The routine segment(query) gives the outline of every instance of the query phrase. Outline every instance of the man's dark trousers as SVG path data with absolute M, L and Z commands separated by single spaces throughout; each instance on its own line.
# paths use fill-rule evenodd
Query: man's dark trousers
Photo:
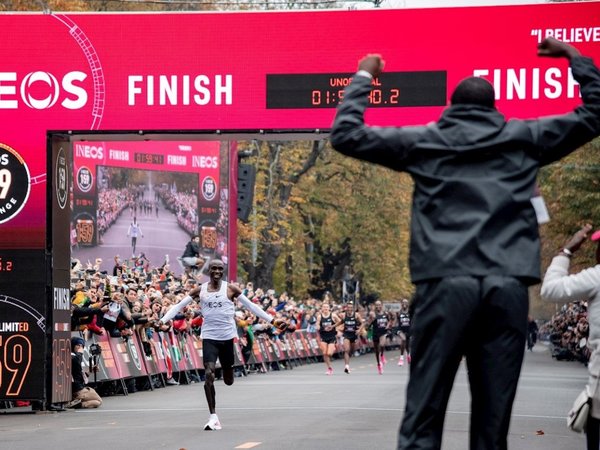
M 460 360 L 465 356 L 467 365 L 472 399 L 470 433 L 470 450 L 505 449 L 512 407 L 525 349 L 528 308 L 528 290 L 526 285 L 514 277 L 491 275 L 486 277 L 463 276 L 447 277 L 417 284 L 411 333 L 411 364 L 405 412 L 399 435 L 398 449 L 440 449 L 446 408 Z

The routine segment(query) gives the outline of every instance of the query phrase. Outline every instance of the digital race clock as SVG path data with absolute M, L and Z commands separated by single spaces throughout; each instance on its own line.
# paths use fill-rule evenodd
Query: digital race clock
M 0 256 L 0 272 L 12 272 L 13 270 L 13 265 L 14 263 L 11 257 L 7 258 Z
M 161 165 L 164 164 L 164 155 L 160 154 L 143 153 L 139 153 L 135 152 L 134 155 L 134 160 L 136 163 L 153 164 Z
M 267 109 L 335 108 L 343 99 L 345 89 L 350 83 L 354 74 L 342 73 L 332 74 L 268 74 L 266 80 L 267 102 Z M 412 72 L 387 72 L 374 79 L 372 85 L 372 90 L 369 95 L 369 107 L 399 107 L 444 106 L 447 102 L 447 75 L 446 71 L 414 71 Z

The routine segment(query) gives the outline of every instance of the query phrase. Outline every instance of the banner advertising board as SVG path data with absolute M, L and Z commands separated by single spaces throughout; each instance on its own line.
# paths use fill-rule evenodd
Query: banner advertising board
M 547 35 L 573 43 L 585 54 L 600 59 L 599 1 L 526 5 L 394 10 L 127 14 L 0 14 L 0 25 L 4 35 L 0 56 L 0 163 L 9 158 L 18 189 L 9 188 L 0 199 L 0 248 L 43 248 L 45 223 L 46 139 L 47 130 L 164 130 L 203 130 L 208 132 L 317 130 L 327 131 L 359 58 L 368 53 L 381 53 L 386 61 L 386 74 L 375 81 L 366 120 L 381 125 L 423 124 L 438 118 L 452 89 L 463 78 L 474 74 L 488 78 L 496 88 L 499 109 L 508 117 L 524 118 L 565 112 L 579 103 L 579 93 L 565 60 L 542 58 L 536 56 L 536 45 Z

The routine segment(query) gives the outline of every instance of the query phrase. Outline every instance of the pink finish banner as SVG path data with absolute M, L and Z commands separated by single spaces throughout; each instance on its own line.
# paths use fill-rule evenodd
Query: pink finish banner
M 600 59 L 599 1 L 510 6 L 352 11 L 120 14 L 0 14 L 3 39 L 0 54 L 0 152 L 11 152 L 19 172 L 30 176 L 30 189 L 12 204 L 10 198 L 0 200 L 0 246 L 43 248 L 45 236 L 46 134 L 48 130 L 126 130 L 195 131 L 327 130 L 359 58 L 368 53 L 381 53 L 386 61 L 386 73 L 374 85 L 367 121 L 379 124 L 422 124 L 438 118 L 454 86 L 463 78 L 474 74 L 488 78 L 496 87 L 499 109 L 508 117 L 524 118 L 565 112 L 579 103 L 579 92 L 565 60 L 538 58 L 535 47 L 547 35 L 574 43 L 585 54 Z M 3 210 L 9 210 L 10 220 L 2 220 Z
M 218 185 L 219 179 L 220 162 L 219 158 L 220 142 L 208 141 L 179 141 L 175 142 L 161 141 L 128 142 L 118 141 L 82 141 L 73 143 L 73 156 L 74 174 L 78 173 L 83 166 L 95 173 L 96 166 L 123 167 L 133 169 L 200 173 L 204 178 L 209 177 Z M 95 190 L 93 183 L 82 185 L 76 177 L 76 182 L 73 186 L 80 192 L 89 192 L 91 188 Z M 205 201 L 213 201 L 212 198 Z

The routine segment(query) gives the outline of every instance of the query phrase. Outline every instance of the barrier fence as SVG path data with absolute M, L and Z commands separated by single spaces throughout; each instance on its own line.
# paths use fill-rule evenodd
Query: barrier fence
M 87 339 L 84 354 L 85 371 L 89 373 L 91 364 L 97 365 L 97 370 L 91 375 L 90 380 L 95 382 L 114 381 L 122 381 L 131 378 L 146 377 L 156 375 L 165 375 L 170 379 L 174 373 L 186 374 L 204 370 L 202 355 L 202 339 L 195 334 L 167 332 L 154 332 L 151 337 L 143 341 L 137 332 L 126 339 L 104 335 L 93 335 Z M 300 330 L 284 334 L 275 339 L 269 339 L 256 336 L 252 343 L 252 348 L 244 347 L 238 338 L 234 341 L 235 357 L 234 367 L 242 367 L 246 365 L 262 365 L 266 371 L 272 363 L 284 363 L 286 367 L 318 360 L 322 355 L 318 333 Z M 354 350 L 369 351 L 372 346 L 371 340 L 359 339 Z M 343 345 L 337 342 L 335 354 L 343 354 Z M 388 344 L 393 347 L 399 343 L 396 336 Z M 73 332 L 71 336 L 82 336 L 77 332 Z

